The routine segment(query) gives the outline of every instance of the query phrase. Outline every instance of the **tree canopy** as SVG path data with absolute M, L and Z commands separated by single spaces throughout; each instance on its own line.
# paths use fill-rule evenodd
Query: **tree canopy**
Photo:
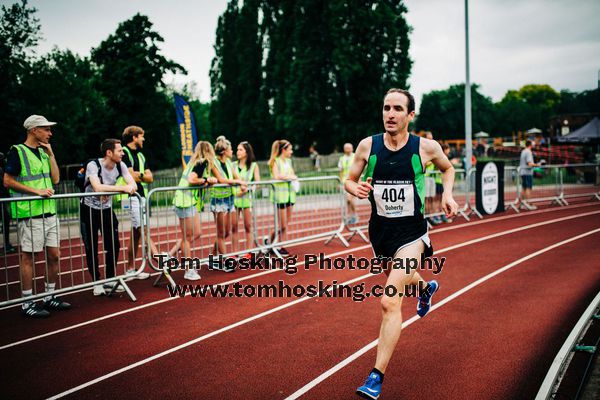
M 247 140 L 255 141 L 258 154 L 265 156 L 273 139 L 288 138 L 305 153 L 311 144 L 316 143 L 320 151 L 328 152 L 348 141 L 355 141 L 364 136 L 381 130 L 380 112 L 382 95 L 390 87 L 406 87 L 412 63 L 408 53 L 410 28 L 403 17 L 407 10 L 400 1 L 354 0 L 334 0 L 326 2 L 311 0 L 300 2 L 288 0 L 253 0 L 244 2 L 230 1 L 224 14 L 220 17 L 211 74 L 212 99 L 211 118 L 213 131 L 225 134 L 234 141 Z
M 146 16 L 138 14 L 119 24 L 115 32 L 93 49 L 90 57 L 81 57 L 68 50 L 55 49 L 40 57 L 35 57 L 35 49 L 41 37 L 39 20 L 35 16 L 36 10 L 23 0 L 9 7 L 3 6 L 0 18 L 0 106 L 3 110 L 0 119 L 6 131 L 5 139 L 0 145 L 0 150 L 6 152 L 10 145 L 23 141 L 25 137 L 22 123 L 30 114 L 40 114 L 58 123 L 52 140 L 59 164 L 80 163 L 99 154 L 99 146 L 102 140 L 109 137 L 120 138 L 124 128 L 129 125 L 139 125 L 145 129 L 148 139 L 144 151 L 153 168 L 171 167 L 178 164 L 179 139 L 170 89 L 164 86 L 163 78 L 166 73 L 186 73 L 182 66 L 162 55 L 159 46 L 163 39 Z

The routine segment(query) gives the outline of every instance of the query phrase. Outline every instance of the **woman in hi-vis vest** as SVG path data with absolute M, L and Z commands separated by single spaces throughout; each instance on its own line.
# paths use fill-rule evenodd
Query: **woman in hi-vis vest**
M 278 211 L 278 219 L 279 225 L 277 242 L 284 242 L 287 238 L 287 227 L 291 220 L 293 207 L 296 201 L 296 191 L 297 177 L 292 166 L 291 157 L 293 153 L 292 144 L 286 140 L 276 140 L 272 145 L 271 158 L 270 156 L 269 165 L 271 176 L 274 180 L 281 180 L 286 182 L 273 184 L 271 195 L 271 201 L 276 204 Z M 277 249 L 281 255 L 288 257 L 289 253 L 284 247 Z M 271 243 L 275 238 L 275 231 L 271 236 Z
M 236 214 L 232 226 L 232 236 L 237 237 L 238 225 L 240 214 L 243 214 L 243 219 L 245 234 L 245 245 L 241 247 L 239 241 L 234 241 L 234 251 L 239 251 L 242 249 L 250 249 L 256 246 L 254 234 L 252 227 L 252 198 L 255 187 L 249 187 L 249 190 L 245 193 L 240 190 L 234 191 L 235 196 L 234 203 L 236 210 Z M 260 181 L 260 176 L 259 169 L 252 146 L 246 140 L 237 146 L 236 156 L 237 160 L 234 164 L 234 169 L 243 181 L 248 182 L 256 182 Z M 251 253 L 245 253 L 239 257 L 248 259 L 252 257 Z
M 211 166 L 211 173 L 217 180 L 219 184 L 229 185 L 227 186 L 218 186 L 210 188 L 210 211 L 214 213 L 217 235 L 213 250 L 212 265 L 209 266 L 213 269 L 219 269 L 225 272 L 233 272 L 235 264 L 229 260 L 220 260 L 217 255 L 227 253 L 226 248 L 226 241 L 230 236 L 232 229 L 232 224 L 235 220 L 233 185 L 240 185 L 239 190 L 244 193 L 248 190 L 244 181 L 242 181 L 233 167 L 231 160 L 233 153 L 230 141 L 223 136 L 219 136 L 216 141 L 215 148 L 216 159 Z M 232 238 L 233 242 L 237 242 L 237 231 L 236 237 Z
M 201 228 L 200 219 L 197 208 L 199 202 L 203 201 L 204 196 L 199 194 L 198 190 L 184 189 L 176 191 L 173 201 L 174 211 L 179 219 L 182 235 L 182 240 L 176 243 L 169 253 L 169 256 L 174 256 L 180 247 L 184 258 L 191 258 L 191 243 L 200 237 Z M 214 162 L 215 156 L 213 147 L 209 142 L 203 141 L 199 141 L 195 147 L 194 152 L 184 170 L 180 179 L 178 186 L 182 188 L 205 186 L 213 184 L 217 182 L 216 178 L 209 176 L 209 166 Z M 185 273 L 184 278 L 188 280 L 198 280 L 200 277 L 196 270 L 187 268 Z

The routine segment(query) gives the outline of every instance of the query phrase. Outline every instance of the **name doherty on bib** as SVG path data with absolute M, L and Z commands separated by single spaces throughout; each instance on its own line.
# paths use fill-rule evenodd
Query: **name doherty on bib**
M 409 180 L 380 180 L 375 183 L 373 187 L 373 194 L 377 209 L 377 215 L 388 218 L 394 218 L 405 217 L 414 215 L 414 193 L 413 182 Z

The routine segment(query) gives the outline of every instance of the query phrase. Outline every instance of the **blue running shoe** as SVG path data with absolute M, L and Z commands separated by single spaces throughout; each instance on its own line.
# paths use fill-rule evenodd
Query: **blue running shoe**
M 382 383 L 380 375 L 374 372 L 371 372 L 364 385 L 356 389 L 356 394 L 363 398 L 377 400 L 379 397 L 381 390 Z
M 432 302 L 431 301 L 433 294 L 439 289 L 439 285 L 437 281 L 433 280 L 428 283 L 428 288 L 427 293 L 422 296 L 420 296 L 417 305 L 417 313 L 421 318 L 425 316 L 429 311 L 431 307 Z

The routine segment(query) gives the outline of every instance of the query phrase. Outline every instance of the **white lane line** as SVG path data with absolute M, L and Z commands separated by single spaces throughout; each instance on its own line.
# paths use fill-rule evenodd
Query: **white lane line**
M 564 245 L 596 233 L 600 233 L 600 227 L 593 230 L 554 244 L 537 251 L 515 261 L 479 279 L 433 305 L 430 311 L 430 313 L 465 293 L 498 275 L 518 265 L 535 257 Z M 309 391 L 320 383 L 357 359 L 370 350 L 375 348 L 378 343 L 378 339 L 376 339 L 342 361 L 320 375 L 308 383 L 286 398 L 286 400 L 291 400 L 296 399 Z M 420 319 L 416 314 L 401 325 L 403 329 Z
M 59 398 L 70 394 L 140 366 L 195 344 L 222 333 L 269 315 L 285 309 L 305 301 L 312 299 L 312 297 L 305 297 L 301 298 L 255 315 L 224 327 L 164 351 L 99 377 L 51 397 L 51 399 Z M 435 255 L 448 251 L 486 240 L 492 237 L 496 237 L 496 233 L 473 241 L 466 242 L 462 245 L 457 245 L 442 249 L 436 252 Z M 369 273 L 339 284 L 340 285 L 348 285 L 377 275 Z M 450 300 L 445 299 L 431 307 L 431 311 L 444 304 Z M 406 321 L 412 323 L 416 317 Z M 516 233 L 512 229 L 510 233 Z M 594 212 L 594 214 L 600 213 L 599 211 Z M 466 287 L 470 288 L 473 284 Z M 563 217 L 558 220 L 564 220 Z M 329 291 L 334 290 L 331 287 Z M 538 226 L 540 224 L 532 224 Z M 599 227 L 596 231 L 600 231 Z M 461 291 L 456 293 L 462 293 Z
M 469 225 L 473 226 L 489 222 L 499 221 L 504 220 L 527 216 L 559 211 L 568 209 L 572 209 L 586 207 L 596 206 L 600 205 L 600 203 L 586 203 L 584 204 L 576 204 L 562 207 L 557 209 L 555 208 L 546 209 L 531 211 L 527 211 L 526 213 L 514 214 L 496 217 L 488 218 L 483 219 L 450 226 L 441 228 L 435 227 L 429 232 L 431 233 L 442 232 L 451 230 L 458 229 L 465 225 Z
M 146 304 L 130 308 L 90 320 L 49 332 L 0 346 L 0 351 L 12 347 L 75 329 L 139 310 L 171 301 L 180 299 L 180 297 L 168 297 L 163 299 L 154 301 Z M 600 213 L 600 210 L 590 212 L 577 214 L 532 224 L 493 234 L 466 242 L 466 245 L 477 243 L 482 241 L 517 232 L 570 219 L 582 217 Z M 226 285 L 244 281 L 272 273 L 282 271 L 278 269 L 273 270 L 269 270 L 217 284 L 211 286 Z M 371 248 L 371 244 L 353 248 L 330 254 L 329 257 L 334 257 L 352 252 Z M 436 252 L 451 250 L 457 248 L 464 247 L 462 243 Z M 296 264 L 299 266 L 304 265 L 303 261 Z
M 323 242 L 324 238 L 317 238 L 308 240 L 300 244 L 296 244 L 288 247 L 300 246 L 311 243 L 316 242 Z M 81 289 L 70 292 L 67 294 L 65 296 L 69 296 L 73 294 L 87 291 L 92 292 L 93 288 L 88 287 L 88 288 Z M 5 306 L 0 308 L 0 311 L 13 308 L 21 307 L 21 304 L 12 304 L 14 305 Z M 151 272 L 150 274 L 152 278 L 152 276 L 156 276 L 160 274 L 160 272 Z M 141 261 L 141 257 L 135 260 L 137 261 Z M 149 266 L 148 270 L 154 271 Z M 84 271 L 87 273 L 87 266 Z M 260 275 L 260 274 L 251 275 L 251 276 Z M 136 307 L 133 307 L 132 310 L 136 309 Z M 197 249 L 196 247 L 191 250 Z M 65 274 L 70 272 L 66 271 Z M 81 272 L 79 269 L 77 272 Z M 236 282 L 235 280 L 230 282 Z M 246 279 L 247 277 L 241 278 Z M 2 348 L 0 346 L 0 351 Z M 122 261 L 125 262 L 127 261 Z

